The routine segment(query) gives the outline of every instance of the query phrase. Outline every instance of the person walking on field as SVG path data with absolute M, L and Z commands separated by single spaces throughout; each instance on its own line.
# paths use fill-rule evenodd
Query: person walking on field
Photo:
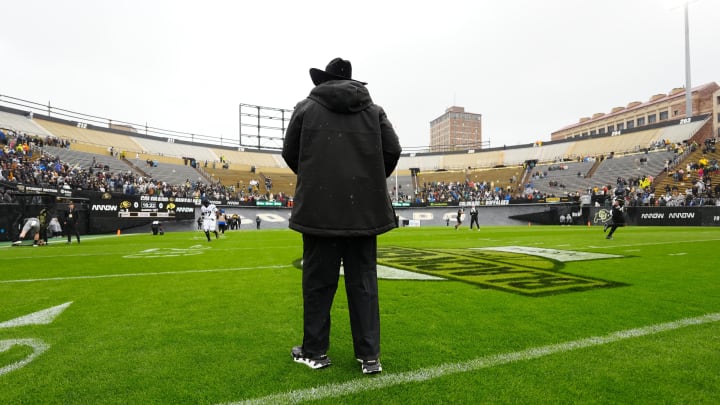
M 310 68 L 310 75 L 315 86 L 308 97 L 297 104 L 289 122 L 281 155 L 297 177 L 296 189 L 289 227 L 301 233 L 303 238 L 302 290 L 303 294 L 303 342 L 290 350 L 293 360 L 314 369 L 327 367 L 332 363 L 327 354 L 330 346 L 331 307 L 338 286 L 340 265 L 344 267 L 344 278 L 355 358 L 360 362 L 362 374 L 373 374 L 382 372 L 380 360 L 380 322 L 376 263 L 377 257 L 377 236 L 396 227 L 395 215 L 387 190 L 386 179 L 394 170 L 401 152 L 398 138 L 384 110 L 373 102 L 365 83 L 352 79 L 352 67 L 349 61 L 338 58 L 331 60 L 325 70 Z

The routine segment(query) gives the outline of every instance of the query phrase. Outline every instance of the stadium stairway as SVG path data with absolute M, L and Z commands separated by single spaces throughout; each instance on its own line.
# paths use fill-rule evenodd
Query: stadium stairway
M 63 162 L 72 167 L 76 165 L 83 169 L 87 169 L 93 166 L 93 159 L 96 165 L 103 167 L 108 166 L 108 171 L 117 173 L 126 171 L 132 168 L 128 164 L 106 153 L 104 154 L 88 152 L 72 149 L 50 146 L 44 146 L 43 151 L 58 158 Z M 94 167 L 93 170 L 100 170 Z
M 687 188 L 692 188 L 698 179 L 697 173 L 688 173 L 687 168 L 688 164 L 697 163 L 700 159 L 705 158 L 709 161 L 715 160 L 720 161 L 720 151 L 703 153 L 701 145 L 694 151 L 689 153 L 668 173 L 663 172 L 655 178 L 653 185 L 655 189 L 655 195 L 659 196 L 665 193 L 666 186 L 672 187 L 676 185 L 682 194 Z M 684 170 L 686 174 L 684 179 L 680 181 L 676 181 L 673 177 L 674 172 L 680 169 Z M 713 183 L 717 183 L 716 179 Z

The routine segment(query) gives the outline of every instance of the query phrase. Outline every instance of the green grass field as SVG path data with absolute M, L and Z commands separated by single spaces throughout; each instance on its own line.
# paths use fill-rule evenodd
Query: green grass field
M 329 369 L 313 370 L 291 361 L 290 348 L 301 342 L 302 322 L 301 272 L 295 266 L 302 253 L 301 235 L 288 230 L 234 231 L 208 243 L 201 232 L 85 237 L 80 245 L 56 239 L 43 248 L 0 246 L 0 404 L 139 404 L 289 403 L 315 399 L 319 403 L 528 403 L 657 403 L 680 404 L 716 403 L 720 395 L 720 228 L 621 227 L 609 241 L 598 227 L 534 226 L 530 227 L 484 227 L 481 232 L 443 228 L 401 228 L 379 237 L 381 274 L 389 267 L 404 270 L 398 278 L 380 280 L 383 374 L 364 377 L 353 355 L 345 295 L 341 285 L 334 304 Z M 409 275 L 435 275 L 439 280 L 416 280 Z

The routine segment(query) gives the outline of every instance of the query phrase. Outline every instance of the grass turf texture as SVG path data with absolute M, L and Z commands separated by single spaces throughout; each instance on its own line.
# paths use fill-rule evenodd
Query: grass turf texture
M 301 272 L 292 265 L 302 253 L 301 235 L 287 230 L 229 232 L 208 244 L 201 232 L 168 233 L 163 236 L 146 235 L 85 237 L 79 246 L 56 239 L 44 248 L 0 246 L 0 323 L 71 301 L 71 305 L 50 324 L 0 328 L 0 340 L 39 339 L 50 348 L 24 367 L 0 375 L 0 403 L 91 403 L 95 404 L 162 403 L 214 404 L 260 398 L 286 393 L 285 402 L 296 392 L 327 385 L 365 387 L 349 394 L 319 399 L 318 403 L 697 403 L 715 403 L 720 394 L 720 322 L 711 322 L 585 348 L 446 375 L 424 381 L 408 381 L 373 389 L 373 380 L 513 352 L 720 312 L 720 273 L 717 268 L 720 228 L 628 227 L 617 230 L 614 240 L 605 240 L 601 227 L 528 227 L 483 227 L 481 232 L 443 227 L 397 229 L 379 238 L 379 248 L 407 248 L 454 253 L 473 248 L 517 246 L 612 254 L 619 258 L 560 263 L 548 260 L 539 265 L 564 274 L 614 282 L 616 286 L 533 296 L 455 279 L 446 281 L 380 280 L 383 375 L 363 376 L 353 356 L 345 295 L 341 284 L 334 304 L 329 368 L 315 371 L 291 361 L 290 348 L 302 339 Z M 24 345 L 0 352 L 0 369 L 27 356 L 32 351 Z M 527 263 L 538 263 L 537 257 L 526 256 Z M 468 267 L 490 266 L 486 260 Z

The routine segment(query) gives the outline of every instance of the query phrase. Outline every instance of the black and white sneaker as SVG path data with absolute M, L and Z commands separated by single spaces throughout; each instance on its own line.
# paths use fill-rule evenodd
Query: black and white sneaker
M 331 365 L 331 361 L 326 354 L 318 355 L 312 357 L 307 355 L 303 352 L 302 346 L 296 346 L 291 349 L 291 354 L 295 362 L 304 364 L 309 367 L 313 369 L 319 369 L 327 367 Z
M 18 246 L 22 244 L 22 241 L 19 240 L 14 242 L 13 241 L 12 246 Z
M 382 367 L 379 359 L 367 360 L 357 359 L 358 362 L 362 363 L 361 369 L 364 374 L 377 374 L 382 372 Z

